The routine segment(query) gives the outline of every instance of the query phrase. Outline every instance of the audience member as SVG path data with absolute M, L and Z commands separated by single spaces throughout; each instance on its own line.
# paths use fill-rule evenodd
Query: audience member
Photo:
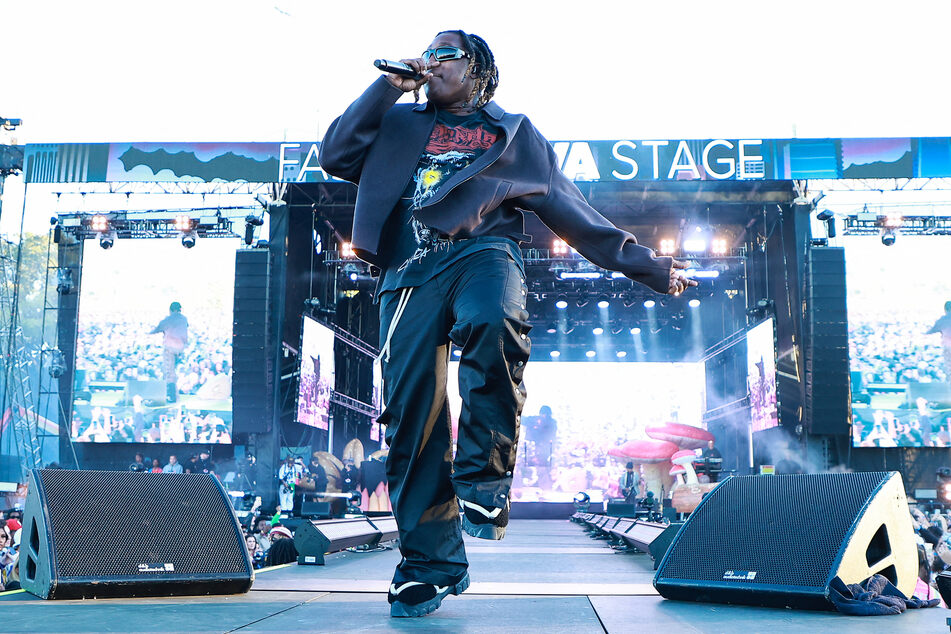
M 169 458 L 168 463 L 163 467 L 162 471 L 166 473 L 177 473 L 179 474 L 183 472 L 182 465 L 178 463 L 176 455 L 170 455 Z

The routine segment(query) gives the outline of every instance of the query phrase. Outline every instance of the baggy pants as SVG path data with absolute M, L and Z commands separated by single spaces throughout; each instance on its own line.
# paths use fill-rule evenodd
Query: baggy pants
M 445 586 L 460 581 L 467 568 L 456 497 L 490 507 L 504 507 L 511 488 L 522 405 L 526 396 L 521 377 L 530 352 L 528 314 L 525 309 L 527 289 L 522 266 L 502 250 L 492 249 L 477 252 L 451 265 L 421 286 L 414 288 L 389 339 L 388 359 L 384 345 L 383 371 L 385 408 L 379 420 L 385 425 L 389 452 L 386 464 L 391 503 L 399 529 L 402 558 L 393 582 L 414 581 Z M 459 365 L 459 390 L 462 401 L 455 460 L 452 455 L 450 420 L 446 388 L 450 341 L 462 349 Z M 381 333 L 388 333 L 401 297 L 407 290 L 381 294 Z

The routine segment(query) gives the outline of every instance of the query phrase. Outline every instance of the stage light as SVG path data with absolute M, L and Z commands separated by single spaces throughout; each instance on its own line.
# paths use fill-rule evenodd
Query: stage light
M 596 356 L 596 352 L 593 350 L 587 350 L 585 354 L 587 358 L 592 358 Z
M 263 225 L 263 219 L 253 214 L 248 214 L 245 218 L 245 227 L 244 240 L 245 244 L 250 246 L 254 241 L 254 235 L 255 227 Z
M 654 308 L 656 306 L 656 302 L 653 300 L 646 300 L 643 304 L 644 308 L 650 309 Z
M 624 358 L 627 356 L 627 352 L 622 350 L 616 352 L 616 356 L 619 358 Z
M 340 256 L 344 258 L 351 258 L 355 257 L 352 246 L 352 243 L 348 242 L 342 242 L 340 249 Z
M 675 244 L 674 240 L 670 239 L 662 239 L 660 242 L 660 251 L 662 255 L 672 255 L 675 251 Z
M 116 237 L 116 232 L 113 230 L 107 232 L 99 234 L 99 243 L 101 248 L 107 250 L 111 248 L 114 244 Z
M 715 255 L 725 255 L 728 249 L 727 244 L 727 240 L 722 238 L 717 238 L 712 241 L 711 251 Z
M 184 247 L 189 249 L 195 246 L 197 238 L 197 234 L 193 231 L 189 231 L 182 235 L 181 242 Z
M 885 217 L 884 222 L 884 226 L 888 228 L 897 228 L 902 226 L 903 222 L 903 215 L 899 212 L 889 212 Z
M 555 307 L 560 310 L 566 309 L 568 305 L 567 296 L 563 294 L 559 295 L 555 303 Z
M 592 333 L 597 336 L 598 336 L 602 335 L 604 331 L 602 327 L 596 327 L 592 329 Z
M 574 496 L 573 501 L 574 508 L 579 512 L 583 512 L 587 511 L 590 505 L 591 500 L 589 495 L 585 492 L 581 491 Z
M 461 357 L 461 350 L 457 348 L 453 350 L 452 355 L 457 358 Z
M 97 214 L 92 217 L 90 224 L 92 230 L 98 233 L 103 233 L 107 231 L 109 227 L 109 222 L 107 217 L 101 214 Z
M 558 275 L 560 279 L 564 280 L 569 279 L 583 279 L 588 280 L 601 279 L 603 273 L 596 271 L 561 271 Z
M 560 351 L 558 350 L 551 350 L 549 354 L 551 358 L 556 358 L 560 357 Z
M 609 299 L 606 295 L 600 295 L 597 305 L 599 309 L 605 309 L 609 308 L 610 304 Z
M 692 299 L 688 302 L 688 306 L 692 308 L 696 308 L 700 306 L 700 302 L 701 303 L 699 299 Z
M 881 241 L 883 245 L 887 246 L 891 246 L 895 243 L 896 239 L 896 234 L 894 230 L 890 229 L 885 229 L 881 235 Z
M 57 269 L 57 285 L 56 289 L 59 294 L 66 295 L 70 294 L 73 289 L 73 276 L 72 269 L 63 267 Z
M 830 219 L 834 218 L 834 212 L 828 209 L 823 210 L 818 212 L 816 217 L 819 220 L 824 222 Z
M 176 230 L 183 232 L 189 232 L 192 228 L 192 219 L 187 215 L 181 214 L 183 215 L 177 215 L 174 222 Z
M 634 327 L 630 329 L 630 334 L 635 335 L 637 335 L 641 333 L 641 328 L 637 327 Z
M 692 238 L 683 241 L 683 250 L 688 253 L 701 253 L 706 251 L 707 245 L 706 240 L 702 238 Z
M 557 324 L 554 322 L 550 322 L 546 328 L 546 332 L 549 334 L 553 334 L 557 332 Z
M 555 239 L 552 244 L 552 251 L 553 255 L 567 255 L 569 251 L 569 248 L 566 242 L 560 239 Z
M 697 279 L 715 279 L 719 277 L 720 273 L 718 270 L 699 270 L 690 268 L 684 271 L 684 273 L 687 277 L 691 277 Z

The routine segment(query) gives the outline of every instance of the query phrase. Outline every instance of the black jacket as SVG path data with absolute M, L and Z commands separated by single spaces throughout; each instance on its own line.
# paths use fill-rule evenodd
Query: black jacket
M 525 237 L 522 210 L 533 211 L 545 225 L 595 265 L 618 271 L 658 292 L 667 293 L 672 257 L 656 257 L 651 249 L 638 245 L 633 235 L 618 228 L 590 206 L 574 183 L 561 172 L 554 150 L 524 115 L 508 114 L 492 101 L 483 108 L 490 119 L 504 131 L 504 137 L 463 170 L 455 174 L 414 214 L 421 222 L 449 236 L 461 238 L 488 235 Z M 385 265 L 381 257 L 381 235 L 385 223 L 414 171 L 435 124 L 435 108 L 430 104 L 395 104 L 404 93 L 380 77 L 329 127 L 320 147 L 319 162 L 325 172 L 358 185 L 352 240 L 354 251 L 361 259 L 376 265 Z

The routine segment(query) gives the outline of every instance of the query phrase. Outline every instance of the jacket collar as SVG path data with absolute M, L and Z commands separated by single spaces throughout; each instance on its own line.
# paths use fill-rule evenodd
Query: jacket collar
M 493 101 L 491 101 L 483 107 L 484 112 L 493 119 L 497 121 L 501 121 L 505 112 L 504 110 Z M 429 101 L 417 104 L 413 108 L 414 111 L 423 112 L 429 110 L 434 110 Z

